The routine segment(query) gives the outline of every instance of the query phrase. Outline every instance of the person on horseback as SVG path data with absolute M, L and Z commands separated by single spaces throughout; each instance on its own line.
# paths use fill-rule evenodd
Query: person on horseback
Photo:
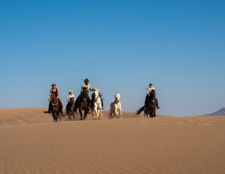
M 156 90 L 155 89 L 152 84 L 151 82 L 149 85 L 150 86 L 148 86 L 146 91 L 147 93 L 145 101 L 145 107 L 147 105 L 148 97 L 149 97 L 152 90 Z M 158 100 L 155 96 L 156 104 L 157 109 L 161 108 L 158 106 Z
M 82 93 L 84 88 L 85 88 L 90 91 L 94 91 L 94 88 L 93 90 L 90 84 L 89 85 L 89 81 L 90 80 L 86 79 L 83 81 L 86 83 L 82 84 L 81 89 L 81 93 Z
M 89 83 L 89 81 L 90 80 L 86 79 L 83 81 L 86 83 L 82 84 L 81 89 L 81 94 L 78 96 L 77 101 L 81 101 L 83 99 L 81 98 L 87 95 L 85 94 L 83 94 L 87 92 L 88 94 L 90 91 L 94 91 L 94 90 Z M 87 93 L 88 107 L 89 113 L 91 113 L 91 101 L 89 96 L 88 95 Z
M 59 97 L 59 90 L 56 86 L 56 83 L 52 83 L 51 87 L 52 86 L 51 90 L 50 88 L 50 93 L 55 93 L 55 95 L 56 95 L 59 102 L 59 105 L 60 109 L 59 109 L 62 115 L 63 115 L 63 105 L 61 99 Z M 51 113 L 51 102 L 50 100 L 49 105 L 48 113 Z
M 75 97 L 73 93 L 73 90 L 69 90 L 71 91 L 68 91 L 67 101 L 69 102 L 71 98 L 74 98 L 74 102 L 75 101 Z

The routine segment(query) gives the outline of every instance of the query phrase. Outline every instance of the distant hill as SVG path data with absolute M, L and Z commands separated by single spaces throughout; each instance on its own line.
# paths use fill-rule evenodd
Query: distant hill
M 225 108 L 223 108 L 219 110 L 210 114 L 205 114 L 201 116 L 225 116 Z

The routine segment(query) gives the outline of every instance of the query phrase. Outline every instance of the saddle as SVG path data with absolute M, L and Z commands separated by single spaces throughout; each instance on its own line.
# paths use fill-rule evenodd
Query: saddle
M 85 100 L 88 100 L 89 98 L 89 96 L 82 93 L 78 96 L 79 101 L 81 102 Z

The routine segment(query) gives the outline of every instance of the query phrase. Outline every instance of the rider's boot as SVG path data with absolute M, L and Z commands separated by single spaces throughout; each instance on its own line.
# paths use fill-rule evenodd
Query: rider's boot
M 102 97 L 101 96 L 102 108 L 103 109 L 104 109 L 104 105 Z
M 51 112 L 51 102 L 49 102 L 48 112 L 46 112 L 50 114 Z
M 147 110 L 146 105 L 147 107 L 147 99 L 148 95 L 146 95 L 145 103 L 144 108 L 144 110 Z
M 60 98 L 58 98 L 59 104 L 59 110 L 62 116 L 63 116 L 63 106 L 62 102 Z
M 157 109 L 161 108 L 158 106 L 158 100 L 156 100 L 156 105 Z

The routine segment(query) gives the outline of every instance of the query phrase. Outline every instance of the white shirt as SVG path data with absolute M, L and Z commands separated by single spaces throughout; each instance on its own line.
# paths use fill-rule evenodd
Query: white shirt
M 74 98 L 75 101 L 75 97 L 74 94 L 70 95 L 70 93 L 67 97 L 67 101 L 70 101 L 70 98 Z
M 88 88 L 86 89 L 90 91 L 91 90 L 92 91 L 93 90 L 90 84 L 86 85 L 87 84 L 82 84 L 81 88 L 81 92 L 83 92 L 83 88 Z
M 150 87 L 148 87 L 146 91 L 149 96 L 151 92 L 151 90 L 155 90 L 156 89 L 152 86 Z

